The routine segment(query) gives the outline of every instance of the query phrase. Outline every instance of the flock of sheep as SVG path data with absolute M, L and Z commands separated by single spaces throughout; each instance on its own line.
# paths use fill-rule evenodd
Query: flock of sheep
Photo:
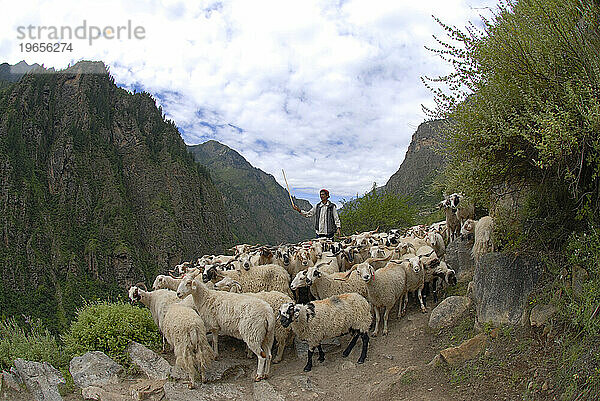
M 350 333 L 353 337 L 342 355 L 348 356 L 360 337 L 363 346 L 357 363 L 363 363 L 367 354 L 370 328 L 374 320 L 373 338 L 379 334 L 382 319 L 382 335 L 388 334 L 388 316 L 394 305 L 398 303 L 398 318 L 405 314 L 409 293 L 416 293 L 422 313 L 427 311 L 424 296 L 429 291 L 437 303 L 437 291 L 440 285 L 456 285 L 456 273 L 445 263 L 445 243 L 460 235 L 475 235 L 473 250 L 475 259 L 491 249 L 492 220 L 488 215 L 478 221 L 472 220 L 474 210 L 457 194 L 453 194 L 438 205 L 446 211 L 446 220 L 429 226 L 416 226 L 403 233 L 398 230 L 379 233 L 375 231 L 359 233 L 338 241 L 319 239 L 274 247 L 243 244 L 231 248 L 233 255 L 206 255 L 193 262 L 185 262 L 177 267 L 177 277 L 170 275 L 157 275 L 151 292 L 142 285 L 129 288 L 129 297 L 147 306 L 164 338 L 173 348 L 177 365 L 186 370 L 191 388 L 196 385 L 195 378 L 197 368 L 204 383 L 206 370 L 212 360 L 218 356 L 218 335 L 223 334 L 243 340 L 247 346 L 249 356 L 256 355 L 258 359 L 255 381 L 266 378 L 270 371 L 270 364 L 281 362 L 285 348 L 295 337 L 308 343 L 308 356 L 304 371 L 311 371 L 314 350 L 319 352 L 319 362 L 325 360 L 321 344 L 323 340 Z M 210 346 L 207 336 L 208 331 L 212 334 Z M 273 344 L 278 348 L 272 358 Z

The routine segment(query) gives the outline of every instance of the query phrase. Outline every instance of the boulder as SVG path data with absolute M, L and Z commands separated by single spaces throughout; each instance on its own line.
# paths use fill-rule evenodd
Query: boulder
M 447 364 L 454 365 L 461 364 L 468 360 L 470 360 L 474 358 L 484 351 L 487 343 L 487 337 L 483 332 L 464 342 L 458 346 L 445 349 L 440 352 L 441 357 Z
M 47 362 L 42 363 L 26 361 L 20 358 L 14 361 L 15 369 L 29 391 L 37 401 L 63 401 L 58 389 L 58 385 L 67 383 L 61 373 Z
M 281 394 L 275 390 L 273 386 L 265 380 L 259 382 L 255 382 L 253 388 L 253 397 L 255 401 L 285 401 L 285 397 Z
M 123 367 L 115 362 L 105 354 L 99 351 L 90 351 L 82 356 L 73 358 L 70 363 L 69 370 L 73 378 L 75 385 L 81 388 L 92 386 L 102 386 L 108 384 L 117 383 L 119 380 L 118 375 L 123 372 Z
M 473 299 L 476 305 L 476 324 L 491 323 L 495 325 L 506 324 L 515 325 L 519 324 L 523 325 L 527 323 L 526 316 L 527 299 L 539 279 L 542 269 L 541 261 L 510 254 L 496 253 L 484 254 L 477 264 L 473 280 Z
M 22 383 L 18 374 L 6 371 L 2 371 L 2 386 L 0 386 L 0 390 L 1 390 L 3 386 L 14 391 L 20 391 L 21 389 L 20 383 L 21 384 Z
M 205 378 L 207 382 L 214 382 L 223 380 L 223 379 L 231 377 L 238 378 L 246 375 L 246 371 L 251 370 L 253 365 L 257 364 L 251 359 L 245 359 L 223 358 L 212 362 L 206 372 L 206 376 Z M 175 374 L 176 369 L 175 366 L 171 374 L 174 378 L 187 379 L 187 372 L 184 377 L 179 377 Z
M 530 323 L 532 327 L 540 327 L 545 325 L 551 317 L 555 314 L 556 310 L 557 310 L 555 306 L 551 305 L 537 305 L 531 310 L 530 317 Z
M 471 299 L 465 296 L 452 296 L 445 299 L 433 309 L 430 315 L 428 324 L 431 329 L 435 330 L 446 327 L 450 327 L 456 324 L 457 320 L 467 311 L 471 304 Z
M 165 359 L 156 353 L 142 345 L 132 340 L 128 347 L 128 352 L 132 362 L 136 365 L 147 375 L 149 379 L 160 380 L 164 380 L 168 379 L 171 369 L 171 367 Z
M 457 275 L 457 279 L 462 281 L 463 277 L 470 277 L 474 269 L 474 262 L 471 253 L 473 245 L 473 239 L 468 240 L 464 238 L 459 237 L 448 244 L 446 248 L 445 260 L 449 268 L 453 269 Z

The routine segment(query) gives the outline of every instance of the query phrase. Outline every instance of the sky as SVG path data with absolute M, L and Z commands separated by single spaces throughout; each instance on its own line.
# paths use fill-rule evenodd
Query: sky
M 421 82 L 421 76 L 433 77 L 449 73 L 450 66 L 424 47 L 438 47 L 433 35 L 444 38 L 443 30 L 431 16 L 463 29 L 470 21 L 477 24 L 495 8 L 496 1 L 484 0 L 353 0 L 343 1 L 282 0 L 184 1 L 171 0 L 15 1 L 0 0 L 3 12 L 0 16 L 0 62 L 16 63 L 22 60 L 60 69 L 82 60 L 100 60 L 107 64 L 118 85 L 128 90 L 147 91 L 154 96 L 167 118 L 174 120 L 187 144 L 192 145 L 214 139 L 236 150 L 253 165 L 272 175 L 285 188 L 282 172 L 284 168 L 293 195 L 317 202 L 320 188 L 328 188 L 335 202 L 366 193 L 374 184 L 384 185 L 402 162 L 413 133 L 427 117 L 421 106 L 433 106 L 433 95 Z M 59 43 L 57 52 L 33 51 L 33 43 Z

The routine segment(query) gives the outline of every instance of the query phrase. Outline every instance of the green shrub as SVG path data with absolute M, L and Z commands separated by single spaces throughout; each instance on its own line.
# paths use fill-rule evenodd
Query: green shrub
M 408 228 L 414 223 L 415 209 L 409 205 L 408 198 L 384 192 L 377 192 L 374 184 L 372 190 L 361 197 L 348 201 L 342 200 L 343 207 L 340 209 L 339 215 L 344 233 L 348 234 L 372 230 L 379 228 L 380 232 L 395 228 Z
M 42 325 L 41 320 L 32 321 L 28 330 L 20 326 L 12 316 L 4 320 L 0 321 L 0 370 L 9 369 L 15 359 L 22 358 L 29 361 L 44 362 L 48 362 L 56 368 L 66 367 L 68 361 L 66 356 L 53 335 Z
M 123 302 L 114 302 L 100 301 L 87 305 L 78 311 L 76 320 L 72 323 L 68 332 L 62 338 L 65 344 L 65 352 L 71 357 L 81 355 L 89 351 L 101 351 L 117 362 L 126 366 L 130 364 L 126 349 L 131 339 L 150 348 L 158 349 L 162 342 L 161 337 L 149 311 Z

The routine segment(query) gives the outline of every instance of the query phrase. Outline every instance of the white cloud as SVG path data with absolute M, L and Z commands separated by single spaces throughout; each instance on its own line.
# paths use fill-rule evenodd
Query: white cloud
M 108 64 L 117 82 L 127 88 L 142 88 L 155 94 L 165 113 L 181 127 L 186 144 L 194 144 L 210 139 L 216 139 L 236 149 L 254 165 L 272 174 L 284 185 L 281 168 L 285 168 L 291 186 L 306 194 L 326 186 L 333 194 L 347 198 L 369 190 L 374 180 L 381 186 L 398 169 L 415 128 L 427 117 L 421 112 L 421 104 L 432 105 L 431 95 L 421 84 L 419 76 L 434 76 L 449 70 L 447 66 L 423 47 L 436 45 L 431 35 L 444 33 L 430 15 L 435 15 L 451 25 L 464 26 L 482 12 L 481 7 L 495 7 L 492 0 L 385 1 L 381 0 L 317 1 L 175 1 L 80 1 L 56 0 L 7 4 L 0 20 L 0 59 L 13 63 L 23 60 L 60 68 L 81 59 L 101 60 Z M 91 46 L 85 41 L 73 40 L 73 53 L 21 53 L 16 30 L 18 26 L 80 26 L 84 20 L 90 25 L 102 27 L 132 24 L 145 28 L 145 39 L 95 40 Z

